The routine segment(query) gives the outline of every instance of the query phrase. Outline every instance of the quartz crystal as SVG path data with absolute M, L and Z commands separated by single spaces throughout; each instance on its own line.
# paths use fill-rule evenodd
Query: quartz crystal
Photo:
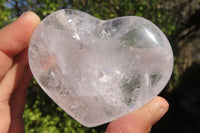
M 171 75 L 173 66 L 173 56 L 171 47 L 166 37 L 160 29 L 151 22 L 143 18 L 134 16 L 129 16 L 121 17 L 109 20 L 100 20 L 86 13 L 76 10 L 67 9 L 57 11 L 46 17 L 39 25 L 34 32 L 30 42 L 29 53 L 29 61 L 32 72 L 36 80 L 43 89 L 57 104 L 71 116 L 82 124 L 88 127 L 97 126 L 112 121 L 129 113 L 139 108 L 148 102 L 160 92 L 166 85 Z

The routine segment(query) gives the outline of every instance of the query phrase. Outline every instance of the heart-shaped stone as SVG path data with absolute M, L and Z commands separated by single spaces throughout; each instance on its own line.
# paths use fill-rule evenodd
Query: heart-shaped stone
M 88 127 L 96 126 L 105 123 L 109 122 L 137 109 L 148 102 L 162 90 L 168 81 L 172 72 L 173 64 L 173 56 L 171 47 L 166 37 L 159 28 L 149 21 L 141 17 L 131 16 L 121 17 L 109 20 L 100 20 L 80 11 L 67 9 L 58 11 L 46 17 L 35 30 L 30 42 L 29 53 L 29 63 L 34 76 L 40 85 L 49 96 L 62 108 L 75 119 L 84 125 Z

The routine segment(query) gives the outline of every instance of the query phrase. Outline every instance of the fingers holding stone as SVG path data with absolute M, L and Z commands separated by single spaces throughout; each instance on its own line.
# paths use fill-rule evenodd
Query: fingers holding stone
M 11 24 L 0 30 L 0 72 L 0 82 L 5 74 L 6 74 L 12 65 L 13 63 L 13 58 L 11 57 L 15 56 L 25 49 L 27 47 L 32 34 L 36 26 L 39 24 L 40 20 L 38 16 L 32 12 L 26 12 L 14 22 Z
M 10 114 L 10 104 L 8 103 L 12 102 L 11 109 L 14 105 L 14 101 L 15 99 L 18 104 L 14 106 L 19 106 L 16 113 L 20 114 L 20 112 L 22 112 L 24 104 L 25 94 L 25 89 L 28 85 L 29 79 L 31 78 L 31 74 L 29 69 L 27 55 L 28 55 L 27 51 L 27 47 L 32 34 L 36 26 L 39 24 L 40 20 L 38 16 L 32 12 L 27 12 L 14 22 L 11 24 L 0 30 L 0 119 L 1 117 L 0 122 L 5 124 L 1 125 L 0 126 L 0 132 L 8 132 L 10 125 L 11 120 L 11 116 L 10 115 L 15 118 L 15 113 L 14 115 Z M 13 94 L 13 100 L 10 101 L 11 94 L 12 96 Z M 25 82 L 21 82 L 23 78 L 24 80 L 25 78 Z M 16 123 L 18 120 L 22 121 L 19 119 L 15 119 Z M 20 86 L 19 90 L 17 87 Z M 15 125 L 16 124 L 11 124 L 11 125 Z M 22 128 L 20 127 L 20 129 L 24 129 Z M 14 90 L 18 89 L 17 91 Z
M 0 126 L 0 133 L 8 132 L 8 131 L 10 127 L 11 120 L 11 116 L 10 111 L 11 111 L 10 106 L 10 96 L 13 95 L 13 92 L 16 87 L 20 84 L 25 84 L 22 82 L 23 83 L 19 83 L 24 76 L 27 72 L 28 66 L 27 54 L 27 50 L 26 50 L 20 54 L 20 55 L 16 57 L 16 60 L 13 65 L 9 70 L 7 74 L 6 74 L 2 80 L 1 84 L 0 85 L 0 118 L 0 123 L 5 123 L 1 125 Z M 16 106 L 21 106 L 18 102 Z M 23 99 L 23 96 L 21 95 L 22 96 L 21 98 Z M 23 104 L 22 102 L 21 104 Z M 18 108 L 17 110 L 19 110 Z M 15 109 L 14 110 L 15 112 Z
M 108 127 L 107 128 L 106 133 L 149 133 L 151 129 L 151 126 L 161 118 L 167 111 L 169 107 L 169 106 L 168 102 L 164 99 L 160 97 L 156 97 L 150 102 L 141 108 L 121 118 L 110 123 Z

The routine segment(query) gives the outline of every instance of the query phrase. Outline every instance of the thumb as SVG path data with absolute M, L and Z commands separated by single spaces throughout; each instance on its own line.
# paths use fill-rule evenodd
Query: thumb
M 167 111 L 169 107 L 169 105 L 167 101 L 164 98 L 156 96 L 152 101 L 151 101 L 147 104 L 141 108 L 125 116 L 114 121 L 109 124 L 107 128 L 106 133 L 149 133 L 153 124 L 155 124 Z

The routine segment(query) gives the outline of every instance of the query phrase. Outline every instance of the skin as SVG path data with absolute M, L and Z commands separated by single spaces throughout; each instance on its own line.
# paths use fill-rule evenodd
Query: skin
M 32 34 L 37 25 L 40 23 L 40 18 L 34 13 L 29 11 L 20 16 L 16 21 L 11 24 L 0 30 L 0 133 L 24 133 L 24 125 L 22 117 L 26 100 L 26 91 L 32 77 L 29 67 L 28 62 L 28 55 L 27 48 Z M 146 133 L 150 132 L 152 125 L 158 121 L 168 110 L 169 106 L 166 100 L 160 97 L 155 97 L 151 102 L 139 109 L 129 114 L 110 123 L 107 128 L 106 133 Z

